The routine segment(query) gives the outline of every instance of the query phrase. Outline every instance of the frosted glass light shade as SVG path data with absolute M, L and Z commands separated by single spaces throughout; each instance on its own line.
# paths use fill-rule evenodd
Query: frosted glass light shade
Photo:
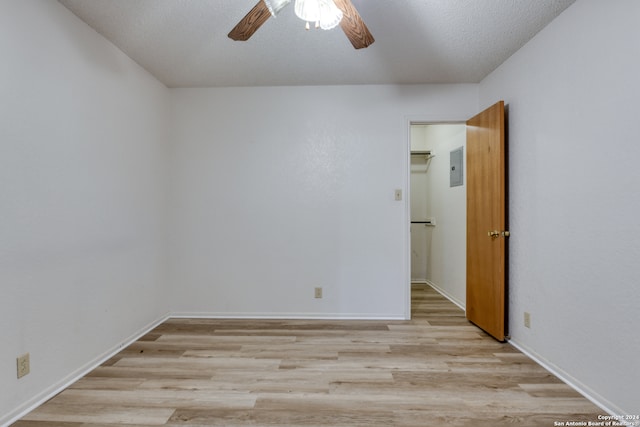
M 319 23 L 320 28 L 327 30 L 334 28 L 339 24 L 343 16 L 342 12 L 335 4 L 333 0 L 295 0 L 295 14 L 301 19 L 308 22 L 314 22 Z
M 334 28 L 340 23 L 343 16 L 343 12 L 336 6 L 333 0 L 320 0 L 320 28 L 327 30 Z
M 315 22 L 319 21 L 320 17 L 320 13 L 319 0 L 295 0 L 295 6 L 294 8 L 296 16 L 305 21 L 310 22 Z
M 281 10 L 283 8 L 291 2 L 291 0 L 264 0 L 265 3 L 272 16 L 275 17 Z

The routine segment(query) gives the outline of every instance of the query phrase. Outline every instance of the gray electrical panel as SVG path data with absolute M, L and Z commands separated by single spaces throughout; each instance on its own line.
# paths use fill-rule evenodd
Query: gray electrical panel
M 460 186 L 463 185 L 463 157 L 464 159 L 463 147 L 450 151 L 450 187 Z

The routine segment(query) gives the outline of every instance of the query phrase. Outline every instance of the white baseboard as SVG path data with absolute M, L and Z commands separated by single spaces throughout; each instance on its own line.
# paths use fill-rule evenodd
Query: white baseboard
M 287 313 L 257 313 L 253 312 L 249 313 L 241 312 L 180 312 L 171 314 L 170 318 L 189 318 L 212 319 L 272 319 L 295 320 L 405 320 L 403 315 L 370 313 Z
M 169 313 L 165 315 L 138 330 L 120 343 L 106 351 L 102 354 L 71 373 L 62 379 L 27 401 L 11 412 L 0 418 L 0 427 L 6 427 L 23 417 L 54 396 L 62 391 L 119 352 L 125 347 L 131 344 L 169 318 Z
M 437 285 L 432 282 L 427 280 L 426 283 L 430 286 L 447 299 L 466 312 L 466 307 L 465 302 L 460 301 L 454 297 Z
M 565 371 L 544 358 L 531 349 L 513 339 L 509 339 L 509 343 L 533 360 L 552 374 L 568 385 L 604 411 L 610 415 L 616 415 L 625 414 L 626 412 L 595 392 Z

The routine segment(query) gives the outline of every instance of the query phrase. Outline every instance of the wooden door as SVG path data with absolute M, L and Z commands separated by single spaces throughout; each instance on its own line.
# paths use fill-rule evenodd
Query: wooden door
M 506 242 L 508 235 L 506 220 L 506 170 L 505 119 L 504 102 L 501 101 L 467 121 L 467 262 L 466 315 L 469 320 L 500 341 L 504 341 L 506 336 Z

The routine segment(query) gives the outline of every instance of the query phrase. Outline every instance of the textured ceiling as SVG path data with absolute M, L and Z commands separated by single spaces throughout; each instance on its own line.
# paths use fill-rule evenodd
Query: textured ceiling
M 365 49 L 355 50 L 339 27 L 331 31 L 315 30 L 305 31 L 303 22 L 294 16 L 292 3 L 275 18 L 271 18 L 246 42 L 233 41 L 226 35 L 255 4 L 257 0 L 58 0 L 65 6 L 169 87 L 360 84 L 477 83 L 514 53 L 575 0 L 352 0 L 376 40 L 374 44 Z

